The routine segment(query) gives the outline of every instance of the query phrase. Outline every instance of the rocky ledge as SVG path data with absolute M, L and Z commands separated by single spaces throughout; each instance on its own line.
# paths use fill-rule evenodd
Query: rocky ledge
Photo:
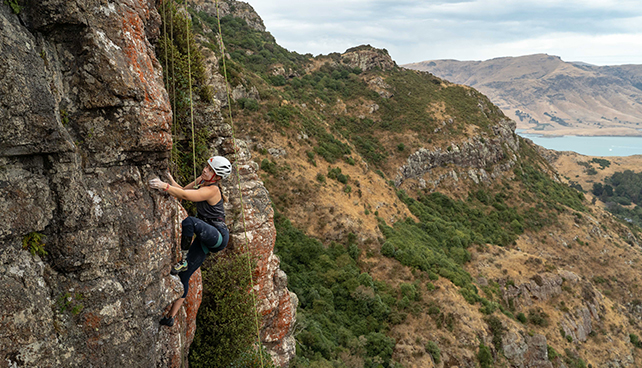
M 453 143 L 446 149 L 437 148 L 433 150 L 421 148 L 409 156 L 406 164 L 399 168 L 394 184 L 398 187 L 407 179 L 419 179 L 420 186 L 425 188 L 428 183 L 422 178 L 425 174 L 430 173 L 433 169 L 453 164 L 457 167 L 457 171 L 453 170 L 445 175 L 455 180 L 470 178 L 477 184 L 481 182 L 487 182 L 501 175 L 512 168 L 517 162 L 517 152 L 519 148 L 519 140 L 515 132 L 516 122 L 506 120 L 491 128 L 494 136 L 488 137 L 478 135 L 460 143 Z M 429 182 L 435 187 L 446 177 L 441 177 Z M 487 169 L 492 166 L 494 171 L 488 173 Z

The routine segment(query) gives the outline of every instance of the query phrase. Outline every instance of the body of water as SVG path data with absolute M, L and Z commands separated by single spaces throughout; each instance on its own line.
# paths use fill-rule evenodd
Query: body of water
M 530 139 L 536 144 L 546 148 L 558 151 L 573 151 L 583 155 L 594 156 L 621 156 L 642 155 L 642 137 L 624 137 L 602 136 L 566 136 L 548 137 L 535 134 L 525 134 L 518 131 L 517 133 L 522 137 Z

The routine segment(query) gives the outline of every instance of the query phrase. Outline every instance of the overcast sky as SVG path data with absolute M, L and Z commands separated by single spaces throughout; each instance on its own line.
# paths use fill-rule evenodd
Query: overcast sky
M 351 47 L 364 44 L 387 49 L 398 64 L 437 59 L 482 60 L 506 56 L 519 56 L 540 53 L 560 56 L 564 61 L 581 61 L 597 65 L 642 64 L 642 0 L 475 0 L 471 1 L 445 0 L 248 0 L 262 18 L 267 28 L 284 48 L 301 53 L 324 54 L 332 52 L 342 52 Z

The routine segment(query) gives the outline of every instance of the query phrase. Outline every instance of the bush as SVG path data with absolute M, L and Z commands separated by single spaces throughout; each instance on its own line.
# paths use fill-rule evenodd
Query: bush
M 228 366 L 239 359 L 251 349 L 256 341 L 255 314 L 255 307 L 253 298 L 247 298 L 250 290 L 250 276 L 248 272 L 247 257 L 243 254 L 233 254 L 227 253 L 225 257 L 216 256 L 216 261 L 211 256 L 202 267 L 203 286 L 204 290 L 196 324 L 197 328 L 193 343 L 190 348 L 189 357 L 190 366 L 197 367 Z
M 548 315 L 540 308 L 536 308 L 538 309 L 533 309 L 529 310 L 528 321 L 533 324 L 538 326 L 547 327 L 549 324 Z
M 510 226 L 514 233 L 518 234 L 522 234 L 524 231 L 524 229 L 521 223 L 516 219 L 515 219 L 511 222 Z
M 559 356 L 560 356 L 554 348 L 549 345 L 547 345 L 548 358 L 551 362 L 552 361 Z
M 566 358 L 565 356 L 564 361 L 566 363 L 569 368 L 585 368 L 587 367 L 586 362 L 582 359 L 575 353 L 573 352 L 569 349 L 565 349 Z
M 241 98 L 236 101 L 241 108 L 245 110 L 254 111 L 258 111 L 260 107 L 259 103 L 255 99 Z
M 393 289 L 384 282 L 376 281 L 366 272 L 362 272 L 357 265 L 359 250 L 356 244 L 356 236 L 347 235 L 347 245 L 334 243 L 325 246 L 319 241 L 309 237 L 295 227 L 282 215 L 277 211 L 274 216 L 277 233 L 275 252 L 281 259 L 281 267 L 288 276 L 288 287 L 298 295 L 300 302 L 296 320 L 303 328 L 297 339 L 297 356 L 314 364 L 339 359 L 338 354 L 345 350 L 362 356 L 365 361 L 380 361 L 387 367 L 391 359 L 395 341 L 385 335 L 389 325 L 403 322 L 405 315 L 396 308 L 401 292 Z M 412 287 L 404 287 L 404 293 L 412 297 Z M 359 343 L 359 336 L 366 337 L 365 344 Z
M 29 251 L 33 256 L 38 255 L 42 258 L 48 254 L 44 249 L 45 245 L 43 241 L 45 235 L 35 232 L 31 232 L 23 237 L 22 243 L 23 249 L 29 250 Z
M 485 320 L 493 337 L 493 344 L 496 350 L 497 351 L 501 350 L 503 336 L 506 329 L 499 318 L 495 316 L 487 316 Z
M 328 178 L 337 180 L 338 181 L 343 184 L 347 184 L 348 180 L 348 176 L 342 174 L 341 169 L 337 167 L 338 168 L 330 168 L 327 175 Z
M 269 82 L 274 86 L 283 86 L 286 84 L 286 80 L 284 76 L 282 75 L 273 75 L 268 78 Z
M 267 159 L 263 159 L 260 165 L 260 169 L 266 172 L 271 175 L 276 175 L 278 172 L 278 167 L 276 163 Z
M 288 105 L 289 106 L 275 107 L 268 111 L 268 120 L 275 123 L 278 126 L 285 127 L 289 127 L 292 119 L 298 114 L 295 108 Z
M 589 162 L 593 163 L 597 163 L 600 167 L 602 170 L 610 166 L 611 162 L 608 160 L 606 159 L 594 158 Z
M 439 364 L 441 360 L 440 351 L 439 347 L 436 343 L 432 341 L 428 341 L 428 342 L 425 346 L 425 348 L 426 352 L 430 354 L 435 364 Z
M 484 345 L 483 342 L 480 342 L 478 351 L 477 358 L 480 364 L 481 368 L 492 368 L 494 363 L 490 348 Z
M 368 357 L 380 357 L 386 366 L 390 361 L 392 356 L 393 350 L 396 343 L 394 339 L 388 337 L 381 333 L 375 332 L 366 335 L 366 342 L 365 347 Z
M 519 312 L 517 316 L 517 320 L 524 324 L 526 324 L 527 320 L 527 317 L 523 314 L 525 313 Z
M 382 245 L 381 250 L 381 254 L 387 257 L 394 257 L 395 253 L 395 247 L 390 242 L 386 242 Z

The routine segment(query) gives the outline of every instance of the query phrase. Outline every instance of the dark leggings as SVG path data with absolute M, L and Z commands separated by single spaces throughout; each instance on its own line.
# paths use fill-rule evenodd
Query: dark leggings
M 190 247 L 186 258 L 188 263 L 187 270 L 179 274 L 179 276 L 184 287 L 184 293 L 181 298 L 186 298 L 189 288 L 189 281 L 192 275 L 203 263 L 209 252 L 217 253 L 226 247 L 229 240 L 229 232 L 224 223 L 218 222 L 213 225 L 195 217 L 191 216 L 182 221 L 182 237 L 191 239 L 194 234 L 196 236 Z

